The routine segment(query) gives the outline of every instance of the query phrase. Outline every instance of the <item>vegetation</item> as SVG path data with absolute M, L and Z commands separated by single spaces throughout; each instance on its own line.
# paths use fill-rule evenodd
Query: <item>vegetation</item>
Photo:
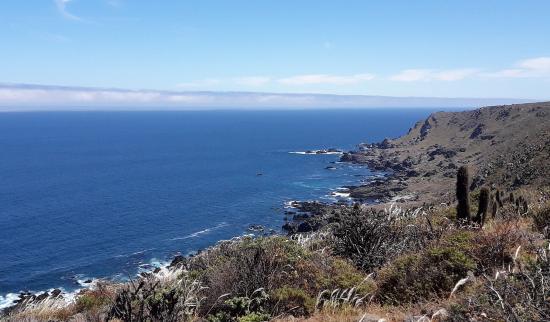
M 548 253 L 550 218 L 549 189 L 523 189 L 513 191 L 512 197 L 501 198 L 502 192 L 485 187 L 463 194 L 468 171 L 460 170 L 457 179 L 458 207 L 441 204 L 405 209 L 392 205 L 384 209 L 358 205 L 340 207 L 327 214 L 330 224 L 315 233 L 290 236 L 244 237 L 222 242 L 191 257 L 174 261 L 173 265 L 121 284 L 104 282 L 78 295 L 74 302 L 62 305 L 60 299 L 49 298 L 19 306 L 3 319 L 10 321 L 117 321 L 196 321 L 229 322 L 292 321 L 297 318 L 313 321 L 362 321 L 386 318 L 390 321 L 401 321 L 407 318 L 412 321 L 460 321 L 488 319 L 498 321 L 546 321 L 550 319 L 550 257 Z M 477 207 L 476 223 L 457 222 L 458 212 Z M 490 218 L 486 215 L 496 204 L 497 209 Z

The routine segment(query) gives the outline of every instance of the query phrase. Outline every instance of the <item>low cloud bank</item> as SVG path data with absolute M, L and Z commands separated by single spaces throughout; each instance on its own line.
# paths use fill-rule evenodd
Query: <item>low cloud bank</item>
M 266 93 L 246 92 L 204 92 L 176 91 L 134 90 L 55 86 L 20 84 L 0 84 L 0 111 L 51 111 L 88 110 L 195 110 L 218 109 L 283 109 L 350 108 L 400 107 L 471 107 L 529 102 L 533 100 L 519 99 L 498 99 L 409 97 L 399 97 L 352 95 Z

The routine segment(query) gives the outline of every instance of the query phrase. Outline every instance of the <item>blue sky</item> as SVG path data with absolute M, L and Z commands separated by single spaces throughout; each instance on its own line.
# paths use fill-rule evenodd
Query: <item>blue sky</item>
M 362 1 L 260 0 L 256 1 L 170 0 L 159 1 L 117 0 L 2 0 L 0 7 L 0 84 L 32 84 L 179 91 L 242 91 L 288 93 L 323 93 L 401 96 L 466 97 L 489 97 L 550 99 L 550 1 L 465 0 L 461 1 Z

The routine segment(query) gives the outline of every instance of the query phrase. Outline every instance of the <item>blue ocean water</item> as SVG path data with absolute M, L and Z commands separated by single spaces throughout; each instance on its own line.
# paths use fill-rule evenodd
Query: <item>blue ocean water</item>
M 338 155 L 302 155 L 289 152 L 333 147 L 348 150 L 365 141 L 371 142 L 404 134 L 416 121 L 426 117 L 432 110 L 425 109 L 388 110 L 248 111 L 173 112 L 88 112 L 0 113 L 0 295 L 25 290 L 37 291 L 55 287 L 71 290 L 80 287 L 76 280 L 95 277 L 123 278 L 134 275 L 144 264 L 168 260 L 176 253 L 185 254 L 247 232 L 248 225 L 259 224 L 279 230 L 283 222 L 283 205 L 288 200 L 331 199 L 330 192 L 343 185 L 356 183 L 370 173 L 367 168 L 336 163 L 337 170 L 325 170 L 326 166 L 339 159 Z

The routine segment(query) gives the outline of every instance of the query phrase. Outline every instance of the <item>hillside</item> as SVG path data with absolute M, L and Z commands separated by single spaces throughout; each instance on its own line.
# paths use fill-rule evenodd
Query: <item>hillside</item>
M 550 155 L 550 102 L 540 103 L 487 107 L 475 110 L 460 112 L 439 112 L 431 114 L 426 120 L 417 122 L 406 135 L 395 139 L 387 139 L 380 143 L 372 144 L 361 144 L 359 151 L 346 153 L 341 160 L 365 164 L 373 169 L 391 172 L 390 180 L 381 184 L 373 184 L 352 189 L 352 197 L 369 199 L 378 198 L 386 201 L 390 199 L 413 201 L 446 200 L 452 197 L 454 180 L 457 167 L 468 164 L 476 174 L 472 188 L 476 188 L 487 182 L 504 188 L 519 187 L 527 185 L 544 185 L 549 183 L 550 163 L 547 159 Z

